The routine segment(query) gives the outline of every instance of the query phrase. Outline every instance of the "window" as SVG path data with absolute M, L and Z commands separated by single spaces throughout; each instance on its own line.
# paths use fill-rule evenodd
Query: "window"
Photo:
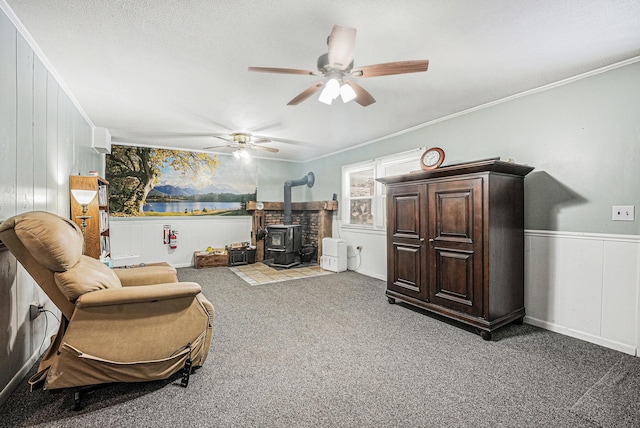
M 347 174 L 348 186 L 349 214 L 349 224 L 356 225 L 373 225 L 373 200 L 375 193 L 375 170 L 368 165 L 362 170 L 355 169 Z
M 349 208 L 342 210 L 343 225 L 362 228 L 377 229 L 384 229 L 386 221 L 386 191 L 384 185 L 376 181 L 377 178 L 408 173 L 412 171 L 421 170 L 419 161 L 424 149 L 420 148 L 411 151 L 384 157 L 361 163 L 343 166 L 342 170 L 343 188 L 343 207 Z

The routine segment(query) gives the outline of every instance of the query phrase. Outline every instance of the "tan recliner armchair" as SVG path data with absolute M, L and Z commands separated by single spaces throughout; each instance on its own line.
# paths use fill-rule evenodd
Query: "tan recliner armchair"
M 30 212 L 11 217 L 0 224 L 0 239 L 61 311 L 63 316 L 59 329 L 42 360 L 37 374 L 29 380 L 32 385 L 53 389 L 117 382 L 137 382 L 165 379 L 182 369 L 186 375 L 192 371 L 188 368 L 201 366 L 207 357 L 211 341 L 214 312 L 213 306 L 202 294 L 199 284 L 186 282 L 178 283 L 174 268 L 110 269 L 96 259 L 82 255 L 83 235 L 78 226 L 69 220 L 47 212 Z

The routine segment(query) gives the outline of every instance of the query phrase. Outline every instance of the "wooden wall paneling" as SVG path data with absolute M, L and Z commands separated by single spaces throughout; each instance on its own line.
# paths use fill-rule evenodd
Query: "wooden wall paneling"
M 47 209 L 47 176 L 48 172 L 47 151 L 47 91 L 48 71 L 35 54 L 33 60 L 33 161 L 33 209 L 43 211 Z M 50 334 L 56 327 L 55 323 L 47 325 L 46 318 L 42 316 L 31 322 L 35 333 L 32 339 L 32 352 L 37 353 L 42 342 L 42 337 Z M 41 304 L 47 309 L 57 313 L 58 309 L 49 300 L 45 293 L 33 283 L 33 295 L 32 302 L 37 302 Z M 45 330 L 49 326 L 49 331 Z
M 16 106 L 17 91 L 16 82 L 16 48 L 17 32 L 5 14 L 0 13 L 0 135 L 0 151 L 6 161 L 0 170 L 0 220 L 13 216 L 16 212 L 16 119 L 17 115 Z
M 19 371 L 23 362 L 21 358 L 17 358 L 13 354 L 7 355 L 8 351 L 14 348 L 19 327 L 18 318 L 18 314 L 15 309 L 17 305 L 16 300 L 16 291 L 18 286 L 16 280 L 16 274 L 17 262 L 14 256 L 7 250 L 5 251 L 0 251 L 0 324 L 3 328 L 0 331 L 0 348 L 2 351 L 2 370 L 0 370 L 0 392 L 12 379 L 13 375 Z
M 541 231 L 526 231 L 525 248 L 525 302 L 527 309 L 526 322 L 533 325 L 633 355 L 637 352 L 640 341 L 640 306 L 638 302 L 640 290 L 640 242 L 636 236 L 620 235 L 587 234 L 567 232 Z
M 0 169 L 0 221 L 12 216 L 16 213 L 16 164 L 15 160 L 16 146 L 16 99 L 17 95 L 16 80 L 16 42 L 17 32 L 5 14 L 0 13 L 0 152 L 6 160 L 4 164 Z M 14 349 L 20 327 L 18 320 L 16 271 L 17 265 L 16 259 L 7 251 L 0 251 L 0 326 L 0 348 L 3 354 L 2 365 L 0 372 L 0 391 L 11 381 L 14 374 L 20 370 L 23 360 L 12 354 L 7 355 L 8 351 Z
M 604 241 L 603 255 L 602 298 L 602 322 L 601 335 L 606 338 L 621 343 L 639 345 L 636 338 L 638 327 L 637 303 L 640 292 L 639 288 L 640 269 L 638 258 L 640 254 L 640 243 L 634 242 L 611 241 Z
M 20 213 L 33 211 L 34 201 L 33 183 L 34 171 L 33 126 L 34 119 L 33 114 L 34 97 L 33 88 L 33 72 L 34 54 L 24 38 L 18 35 L 16 41 L 16 91 L 17 95 L 16 104 L 16 158 L 15 162 L 17 166 L 16 175 L 16 212 Z M 30 324 L 28 309 L 30 304 L 39 298 L 36 289 L 38 288 L 24 268 L 18 264 L 16 271 L 16 310 L 19 325 L 26 325 Z M 23 360 L 27 360 L 36 348 L 35 330 L 30 329 L 24 340 L 16 350 L 14 348 L 15 356 Z
M 47 131 L 46 127 L 47 121 L 47 70 L 38 58 L 34 56 L 34 67 L 33 90 L 34 95 L 33 104 L 33 143 L 34 156 L 33 161 L 34 169 L 33 180 L 34 178 L 33 205 L 33 210 L 46 210 L 47 190 Z
M 68 104 L 66 95 L 58 86 L 57 109 L 57 134 L 58 148 L 57 152 L 58 164 L 57 214 L 64 217 L 69 216 L 70 203 L 69 198 L 68 180 L 66 177 L 70 176 L 69 154 L 73 149 L 72 145 L 68 138 L 67 117 L 67 112 Z
M 525 306 L 528 317 L 546 321 L 552 323 L 556 323 L 558 319 L 557 307 L 558 293 L 556 274 L 558 267 L 556 261 L 556 241 L 543 236 L 525 236 Z
M 59 147 L 63 152 L 66 162 L 66 176 L 77 174 L 80 172 L 75 166 L 75 159 L 76 145 L 74 133 L 74 115 L 76 108 L 62 88 L 60 90 L 63 96 L 66 110 L 64 140 L 63 144 Z M 65 210 L 67 215 L 69 215 L 71 200 L 70 202 L 69 184 L 66 179 L 62 189 L 62 191 L 67 190 L 63 193 L 66 199 Z M 64 216 L 65 214 L 60 214 Z
M 92 146 L 92 131 L 91 126 L 89 126 L 80 112 L 76 108 L 72 109 L 73 115 L 73 127 L 74 155 L 74 160 L 72 170 L 72 174 L 79 174 L 86 175 L 90 170 L 101 171 L 100 162 L 101 156 L 96 153 Z
M 47 103 L 46 120 L 46 142 L 47 164 L 47 191 L 46 206 L 47 211 L 55 213 L 59 213 L 58 206 L 58 188 L 60 182 L 65 182 L 66 178 L 60 174 L 60 167 L 58 161 L 59 156 L 58 149 L 58 87 L 57 83 L 51 74 L 47 72 L 46 105 Z
M 41 61 L 37 58 L 26 39 L 22 37 L 6 14 L 0 12 L 0 151 L 4 161 L 0 169 L 0 221 L 24 211 L 44 210 L 69 217 L 69 196 L 68 179 L 75 149 L 78 145 L 91 146 L 90 123 L 85 121 Z M 50 322 L 47 329 L 45 316 L 29 321 L 29 304 L 36 301 L 54 313 L 58 311 L 22 267 L 8 251 L 0 251 L 0 325 L 7 327 L 0 330 L 0 349 L 9 350 L 2 360 L 0 375 L 0 401 L 17 386 L 40 355 L 42 341 L 55 331 L 56 325 Z M 101 158 L 97 153 L 86 151 L 87 161 L 99 168 Z
M 557 265 L 563 268 L 556 270 L 556 283 L 558 287 L 558 297 L 556 310 L 559 315 L 558 322 L 567 328 L 600 337 L 600 332 L 602 316 L 602 254 L 603 245 L 601 241 L 584 239 L 562 239 L 557 244 Z
M 33 161 L 34 157 L 33 140 L 33 52 L 23 38 L 19 36 L 17 40 L 17 105 L 17 141 L 16 164 L 21 166 L 17 170 L 17 209 L 18 213 L 33 211 L 33 178 L 34 168 Z

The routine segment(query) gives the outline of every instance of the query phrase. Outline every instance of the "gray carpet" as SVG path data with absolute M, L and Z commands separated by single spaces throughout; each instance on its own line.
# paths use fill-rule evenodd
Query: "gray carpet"
M 621 358 L 602 379 L 598 381 L 572 408 L 575 413 L 588 418 L 598 426 L 609 427 L 640 427 L 639 409 L 640 405 L 640 365 L 635 357 Z
M 640 379 L 640 359 L 527 325 L 510 325 L 494 333 L 494 341 L 486 342 L 470 330 L 429 316 L 402 304 L 390 305 L 384 295 L 384 282 L 350 272 L 250 287 L 225 267 L 207 269 L 178 269 L 181 280 L 198 281 L 216 309 L 214 340 L 208 362 L 193 375 L 187 390 L 178 386 L 178 376 L 163 382 L 109 385 L 86 397 L 82 411 L 73 411 L 71 393 L 38 391 L 28 394 L 26 380 L 0 409 L 0 426 L 21 427 L 233 427 L 379 427 L 388 426 L 459 427 L 615 427 L 639 425 L 638 383 Z

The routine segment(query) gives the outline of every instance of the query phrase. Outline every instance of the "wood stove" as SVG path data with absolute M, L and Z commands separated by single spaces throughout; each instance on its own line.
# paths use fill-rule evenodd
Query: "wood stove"
M 274 260 L 272 264 L 279 267 L 289 268 L 299 264 L 299 257 L 302 247 L 302 234 L 300 225 L 283 225 L 272 225 L 267 227 L 267 239 L 266 246 L 267 250 L 271 252 Z
M 274 225 L 267 226 L 267 237 L 266 248 L 273 255 L 274 261 L 272 265 L 279 267 L 289 268 L 300 264 L 300 255 L 302 248 L 302 239 L 301 226 L 291 224 L 292 216 L 291 188 L 295 186 L 306 185 L 310 188 L 314 186 L 315 178 L 313 172 L 309 172 L 305 177 L 295 180 L 287 180 L 284 184 L 284 224 Z

